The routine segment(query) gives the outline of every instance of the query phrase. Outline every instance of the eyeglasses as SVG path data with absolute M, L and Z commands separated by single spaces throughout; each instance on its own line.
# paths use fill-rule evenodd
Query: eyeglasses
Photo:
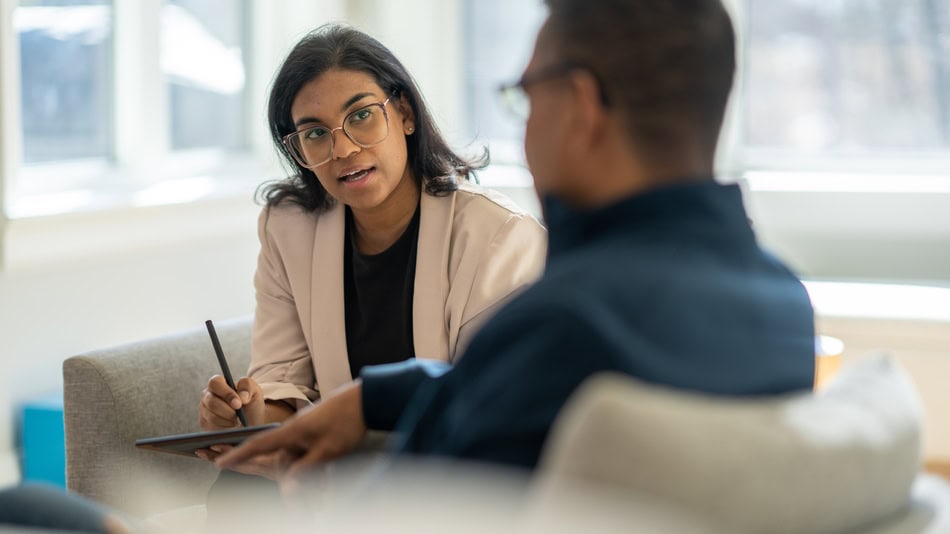
M 516 82 L 500 86 L 498 90 L 502 100 L 503 107 L 514 117 L 522 121 L 526 121 L 530 113 L 530 100 L 526 92 L 527 88 L 532 85 L 557 78 L 576 70 L 583 70 L 589 72 L 597 79 L 602 103 L 606 106 L 608 102 L 607 96 L 599 79 L 588 67 L 574 62 L 564 62 L 552 65 L 524 75 Z
M 501 97 L 503 106 L 511 115 L 520 120 L 527 120 L 530 113 L 530 101 L 525 90 L 532 85 L 557 78 L 579 68 L 575 63 L 564 62 L 552 65 L 524 75 L 516 82 L 499 86 L 498 91 Z
M 381 144 L 389 135 L 389 122 L 386 105 L 393 97 L 389 97 L 384 101 L 371 104 L 351 112 L 345 117 L 341 126 L 332 129 L 325 126 L 315 126 L 296 131 L 283 137 L 282 141 L 294 158 L 301 166 L 310 169 L 320 166 L 333 159 L 334 145 L 334 133 L 340 129 L 353 143 L 362 148 L 368 148 Z

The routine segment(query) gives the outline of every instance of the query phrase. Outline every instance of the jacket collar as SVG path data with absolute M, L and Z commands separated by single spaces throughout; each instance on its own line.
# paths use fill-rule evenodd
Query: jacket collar
M 734 184 L 720 184 L 711 179 L 698 182 L 694 181 L 654 188 L 594 209 L 577 209 L 553 195 L 546 195 L 541 201 L 549 236 L 548 258 L 553 258 L 562 253 L 590 242 L 621 234 L 632 234 L 648 231 L 655 232 L 660 226 L 669 231 L 686 230 L 690 228 L 718 228 L 741 237 L 755 240 L 744 208 L 740 188 Z
M 344 262 L 343 256 L 345 233 L 345 206 L 337 203 L 319 215 L 315 229 L 312 262 L 310 310 L 310 329 L 315 333 L 311 343 L 311 352 L 319 388 L 324 395 L 353 379 L 350 372 L 345 330 Z M 413 335 L 416 354 L 435 359 L 448 360 L 449 335 L 443 315 L 449 287 L 447 266 L 451 240 L 456 194 L 437 197 L 421 191 L 420 220 L 413 301 Z

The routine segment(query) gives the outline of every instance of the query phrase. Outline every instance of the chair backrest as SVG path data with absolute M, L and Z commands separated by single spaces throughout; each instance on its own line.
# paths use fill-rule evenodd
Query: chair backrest
M 142 517 L 184 506 L 204 503 L 207 492 L 216 477 L 216 470 L 208 463 L 201 460 L 136 449 L 133 442 L 141 438 L 198 431 L 197 410 L 200 393 L 210 376 L 220 372 L 206 329 L 202 328 L 175 335 L 152 339 L 68 358 L 63 364 L 65 429 L 67 462 L 67 485 L 70 490 L 122 511 Z M 239 376 L 246 372 L 250 361 L 251 318 L 243 318 L 215 325 L 218 335 L 233 372 Z
M 619 501 L 645 499 L 702 519 L 700 523 L 718 532 L 842 532 L 906 512 L 913 482 L 919 470 L 922 416 L 919 401 L 912 382 L 893 360 L 879 355 L 845 368 L 822 391 L 774 398 L 744 399 L 716 397 L 661 388 L 616 375 L 596 377 L 583 386 L 559 418 L 543 455 L 537 487 L 540 501 L 550 499 L 556 503 L 558 494 L 571 494 L 562 489 L 584 485 L 599 488 Z

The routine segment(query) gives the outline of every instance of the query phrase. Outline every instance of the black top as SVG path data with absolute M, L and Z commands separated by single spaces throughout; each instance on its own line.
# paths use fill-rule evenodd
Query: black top
M 350 209 L 346 208 L 346 226 L 344 258 L 344 284 L 346 341 L 352 377 L 358 377 L 363 366 L 397 362 L 415 357 L 414 349 L 412 311 L 420 212 L 418 206 L 415 214 L 404 232 L 390 248 L 376 255 L 365 255 L 360 253 L 354 243 L 353 217 Z

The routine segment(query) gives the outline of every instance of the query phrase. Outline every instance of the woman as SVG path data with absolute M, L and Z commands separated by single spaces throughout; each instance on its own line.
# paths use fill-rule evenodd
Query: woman
M 250 374 L 237 383 L 238 395 L 219 376 L 210 379 L 200 401 L 199 416 L 202 429 L 214 430 L 238 426 L 235 409 L 243 407 L 250 425 L 279 421 L 357 377 L 362 366 L 401 361 L 415 357 L 451 362 L 461 355 L 472 334 L 512 292 L 536 279 L 542 269 L 546 236 L 539 223 L 503 197 L 468 183 L 478 165 L 457 156 L 441 137 L 412 78 L 392 53 L 373 38 L 348 27 L 329 25 L 312 32 L 294 47 L 278 72 L 270 95 L 268 115 L 272 137 L 280 154 L 293 171 L 291 178 L 264 188 L 266 203 L 258 224 L 261 249 L 255 283 L 257 297 Z

